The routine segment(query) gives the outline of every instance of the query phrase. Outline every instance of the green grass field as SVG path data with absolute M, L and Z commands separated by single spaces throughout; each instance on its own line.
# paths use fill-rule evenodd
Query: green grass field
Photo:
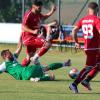
M 99 100 L 100 96 L 100 77 L 98 76 L 91 82 L 92 88 L 93 86 L 93 90 L 92 92 L 86 91 L 80 84 L 79 87 L 80 94 L 73 94 L 69 89 L 69 84 L 74 80 L 72 80 L 68 77 L 68 73 L 70 69 L 71 68 L 62 68 L 64 69 L 59 69 L 52 72 L 55 74 L 56 78 L 56 80 L 51 82 L 43 82 L 33 83 L 29 81 L 20 81 L 13 79 L 10 75 L 6 74 L 5 73 L 0 75 L 0 100 Z M 73 59 L 72 60 L 72 67 L 76 67 L 80 70 L 83 66 L 85 62 L 85 58 L 83 53 L 84 52 L 80 51 L 77 53 L 72 53 L 70 49 L 69 49 L 65 52 L 58 52 L 60 51 L 56 48 L 52 50 L 51 50 L 41 58 L 41 62 L 44 64 L 49 64 L 53 62 L 59 62 L 64 61 L 69 58 Z M 16 45 L 2 44 L 0 44 L 0 51 L 3 49 L 8 48 L 12 51 L 16 50 Z M 25 57 L 24 49 L 23 49 L 19 59 L 21 62 L 21 59 Z M 0 62 L 2 62 L 2 59 L 0 59 Z

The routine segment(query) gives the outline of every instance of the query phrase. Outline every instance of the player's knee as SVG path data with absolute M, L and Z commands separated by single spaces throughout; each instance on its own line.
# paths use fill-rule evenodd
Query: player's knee
M 46 48 L 50 48 L 51 47 L 51 43 L 50 42 L 46 42 L 44 46 Z

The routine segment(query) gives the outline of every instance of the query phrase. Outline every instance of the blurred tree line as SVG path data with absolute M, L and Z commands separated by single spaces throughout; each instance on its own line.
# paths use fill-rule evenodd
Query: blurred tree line
M 0 0 L 0 22 L 4 22 L 15 23 L 21 23 L 22 19 L 22 0 Z M 24 9 L 25 11 L 30 8 L 33 3 L 35 0 L 24 0 Z M 49 9 L 49 8 L 51 4 L 52 3 L 56 3 L 56 0 L 40 0 L 43 1 L 44 7 Z

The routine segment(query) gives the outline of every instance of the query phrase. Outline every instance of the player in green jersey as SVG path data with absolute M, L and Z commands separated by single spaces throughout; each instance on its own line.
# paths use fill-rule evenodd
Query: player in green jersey
M 8 73 L 16 79 L 19 80 L 29 80 L 37 82 L 38 81 L 48 81 L 53 80 L 55 79 L 53 74 L 49 75 L 48 75 L 44 73 L 50 70 L 53 70 L 67 66 L 70 66 L 71 62 L 70 59 L 67 61 L 63 63 L 53 63 L 47 66 L 37 65 L 30 65 L 26 67 L 24 67 L 19 63 L 18 63 L 17 59 L 19 54 L 21 50 L 20 48 L 14 53 L 16 54 L 12 54 L 10 50 L 8 49 L 4 50 L 1 52 L 1 56 L 4 60 L 3 64 L 0 65 L 0 73 L 5 72 L 7 72 Z

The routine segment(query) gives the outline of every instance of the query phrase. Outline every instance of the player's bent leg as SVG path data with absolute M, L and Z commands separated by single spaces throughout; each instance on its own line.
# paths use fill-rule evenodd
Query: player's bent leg
M 27 50 L 26 51 L 27 55 L 26 58 L 24 58 L 22 62 L 22 66 L 28 66 L 29 65 L 31 61 L 30 58 L 35 55 L 33 54 L 36 52 L 36 48 L 32 46 L 29 45 L 27 46 L 26 47 Z
M 22 66 L 25 67 L 29 65 L 30 63 L 30 56 L 31 55 L 27 54 L 26 58 L 24 58 L 22 62 Z
M 87 57 L 86 62 L 86 64 L 87 66 L 81 70 L 78 76 L 74 82 L 72 84 L 74 84 L 74 87 L 76 84 L 76 86 L 85 79 L 86 75 L 92 70 L 93 66 L 96 66 L 96 57 L 97 51 L 93 52 L 95 51 L 85 51 Z M 73 88 L 72 90 L 75 92 Z M 71 86 L 72 86 L 73 85 L 71 85 Z
M 98 74 L 100 67 L 97 63 L 97 66 L 92 69 L 89 73 L 85 80 L 84 79 L 81 83 L 86 89 L 91 91 L 92 89 L 89 82 Z
M 55 70 L 66 66 L 70 66 L 71 64 L 71 60 L 70 59 L 65 62 L 63 63 L 53 63 L 45 67 L 44 66 L 44 71 Z
M 47 42 L 43 45 L 45 46 L 42 46 L 38 52 L 32 57 L 31 56 L 31 61 L 35 63 L 33 64 L 39 65 L 41 63 L 38 61 L 39 57 L 40 57 L 46 53 L 49 49 L 51 47 L 51 43 L 49 42 Z
M 88 82 L 89 82 L 98 74 L 99 70 L 100 69 L 98 65 L 92 69 L 89 73 L 85 80 Z
M 86 76 L 92 69 L 93 66 L 87 66 L 81 70 L 78 76 L 74 82 L 77 86 L 80 82 L 84 81 L 83 80 Z
M 22 66 L 28 66 L 30 64 L 31 60 L 29 59 L 35 54 L 33 52 L 29 52 L 31 53 L 27 54 L 26 58 L 24 58 L 22 62 Z
M 40 57 L 46 53 L 49 49 L 51 46 L 51 42 L 48 42 L 46 41 L 43 46 L 44 47 L 40 48 L 39 52 L 36 53 L 40 56 L 38 57 Z
M 72 84 L 71 83 L 69 87 L 71 91 L 72 90 L 74 93 L 78 93 L 78 90 L 77 85 L 85 78 L 88 73 L 92 68 L 91 66 L 86 66 L 88 67 L 83 68 L 74 82 Z
M 93 68 L 92 69 L 89 73 L 85 80 L 84 80 L 80 83 L 88 90 L 92 90 L 91 86 L 90 88 L 90 83 L 89 82 L 97 75 L 100 70 L 100 65 L 99 67 L 100 62 L 99 64 L 100 60 L 100 56 L 97 54 L 96 60 L 97 62 L 96 66 Z

